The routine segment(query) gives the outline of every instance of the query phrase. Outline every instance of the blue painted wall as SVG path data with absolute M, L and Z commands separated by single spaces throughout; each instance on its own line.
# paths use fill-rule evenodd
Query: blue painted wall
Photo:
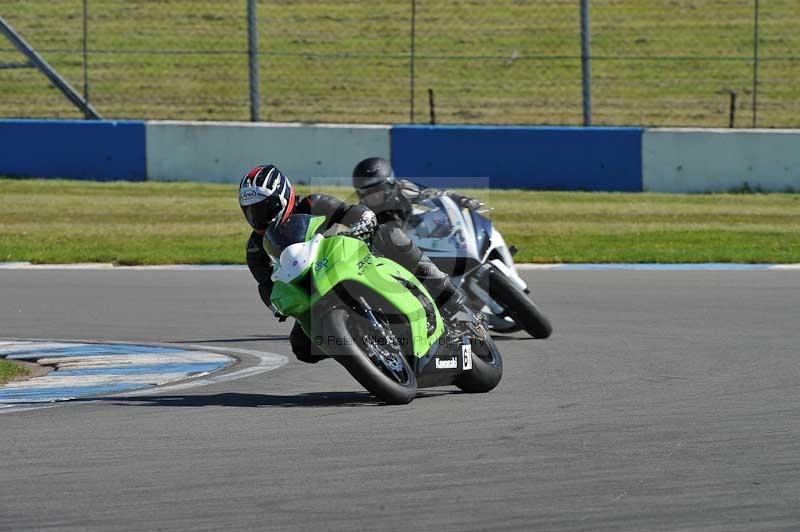
M 0 175 L 27 177 L 59 177 L 76 179 L 144 181 L 146 177 L 145 122 L 136 121 L 1 120 L 0 125 Z
M 526 188 L 564 190 L 622 191 L 642 191 L 642 128 L 491 127 L 483 126 L 394 126 L 391 132 L 392 162 L 397 176 L 411 178 L 432 186 L 490 186 L 494 188 Z
M 397 175 L 435 186 L 610 191 L 642 191 L 642 128 L 491 127 L 487 126 L 399 126 L 391 127 L 391 158 Z M 144 180 L 149 177 L 147 171 L 147 126 L 139 121 L 0 120 L 0 175 L 105 180 Z M 180 153 L 181 143 L 177 146 L 163 147 L 171 153 Z M 189 169 L 194 159 L 187 154 L 183 163 Z M 221 125 L 203 123 L 202 128 L 213 128 Z M 356 165 L 355 159 L 344 166 Z M 197 173 L 186 171 L 187 177 Z M 277 161 L 285 165 L 292 161 Z M 304 153 L 305 158 L 316 156 Z

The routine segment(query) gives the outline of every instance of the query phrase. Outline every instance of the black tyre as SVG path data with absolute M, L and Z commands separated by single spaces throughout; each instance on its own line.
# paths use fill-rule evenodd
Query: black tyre
M 417 391 L 416 375 L 405 357 L 401 342 L 377 342 L 368 340 L 376 335 L 375 328 L 364 318 L 347 309 L 335 308 L 324 317 L 321 324 L 322 338 L 334 338 L 343 340 L 329 350 L 332 357 L 338 362 L 365 388 L 376 397 L 390 404 L 407 404 L 415 398 Z M 390 327 L 387 321 L 383 326 Z
M 503 307 L 511 318 L 524 330 L 533 337 L 539 339 L 548 338 L 552 333 L 552 325 L 528 296 L 520 289 L 506 276 L 494 268 L 490 268 L 479 278 L 479 283 L 498 304 Z
M 474 338 L 471 340 L 473 369 L 462 374 L 455 383 L 458 388 L 469 393 L 485 393 L 495 388 L 501 380 L 503 372 L 503 362 L 497 347 L 489 334 L 483 330 L 483 337 Z

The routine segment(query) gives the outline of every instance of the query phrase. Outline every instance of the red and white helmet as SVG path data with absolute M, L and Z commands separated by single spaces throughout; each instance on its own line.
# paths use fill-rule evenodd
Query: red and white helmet
M 290 216 L 295 204 L 295 192 L 287 177 L 274 165 L 262 165 L 253 169 L 241 180 L 239 190 L 239 202 L 246 219 L 253 229 L 257 231 L 264 231 L 273 222 L 283 223 Z

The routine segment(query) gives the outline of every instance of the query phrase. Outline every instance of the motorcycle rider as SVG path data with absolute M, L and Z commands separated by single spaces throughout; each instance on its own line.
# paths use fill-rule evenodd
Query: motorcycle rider
M 477 210 L 484 204 L 476 199 L 467 197 L 452 191 L 424 187 L 410 181 L 396 178 L 389 161 L 380 157 L 371 157 L 358 162 L 353 171 L 353 186 L 356 190 L 359 199 L 359 203 L 368 207 L 376 214 L 379 224 L 387 224 L 400 229 L 412 213 L 413 205 L 431 197 L 440 196 L 447 196 L 453 199 L 459 206 Z
M 299 198 L 287 177 L 275 165 L 265 164 L 254 168 L 243 177 L 239 187 L 239 203 L 246 219 L 253 230 L 247 243 L 247 264 L 258 285 L 259 294 L 265 305 L 274 310 L 270 300 L 273 283 L 271 276 L 273 271 L 272 262 L 263 245 L 263 236 L 270 226 L 283 223 L 294 213 L 326 217 L 326 222 L 320 230 L 324 231 L 336 224 L 349 225 L 351 236 L 365 239 L 371 236 L 373 249 L 382 255 L 398 263 L 413 273 L 434 297 L 445 319 L 451 319 L 463 306 L 466 299 L 462 291 L 452 285 L 447 275 L 442 272 L 400 231 L 402 238 L 391 229 L 378 226 L 376 215 L 364 205 L 349 205 L 332 196 L 314 193 Z M 304 362 L 315 363 L 327 356 L 313 344 L 297 322 L 290 333 L 290 345 L 298 359 Z

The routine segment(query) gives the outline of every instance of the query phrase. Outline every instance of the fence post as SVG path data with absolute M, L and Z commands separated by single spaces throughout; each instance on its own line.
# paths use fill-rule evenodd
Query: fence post
M 416 25 L 416 0 L 411 0 L 411 11 L 410 44 L 411 48 L 410 53 L 410 72 L 409 76 L 410 80 L 410 117 L 409 122 L 413 124 L 415 116 L 415 104 L 414 100 L 415 84 L 415 47 Z
M 436 125 L 435 103 L 434 98 L 434 92 L 433 88 L 428 88 L 429 101 L 430 123 L 432 125 Z
M 89 94 L 88 67 L 88 0 L 83 0 L 83 12 L 82 35 L 82 48 L 83 70 L 83 95 L 84 99 L 87 103 L 90 101 Z
M 592 126 L 592 112 L 591 47 L 590 19 L 589 8 L 589 0 L 581 0 L 580 12 L 581 22 L 581 50 L 582 72 L 583 115 L 583 126 Z
M 752 127 L 757 128 L 757 113 L 758 91 L 759 50 L 759 39 L 760 35 L 759 28 L 759 0 L 754 0 L 754 25 L 753 48 L 753 80 L 752 115 Z
M 247 0 L 248 36 L 249 79 L 250 115 L 250 121 L 255 122 L 260 121 L 259 71 L 258 43 L 257 34 L 257 0 Z

